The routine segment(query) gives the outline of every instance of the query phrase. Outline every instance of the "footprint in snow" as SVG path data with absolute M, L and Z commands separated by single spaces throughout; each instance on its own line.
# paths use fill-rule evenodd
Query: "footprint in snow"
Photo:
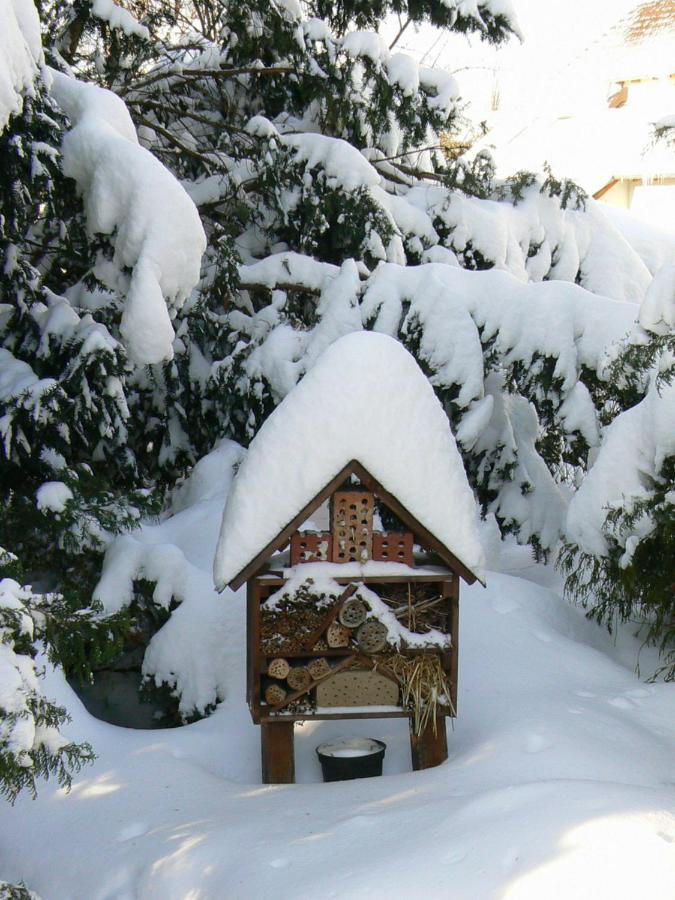
M 118 842 L 125 842 L 141 836 L 147 833 L 149 826 L 145 823 L 137 822 L 129 825 L 120 831 L 117 838 Z
M 606 701 L 611 705 L 616 708 L 625 710 L 633 708 L 633 703 L 630 701 L 622 697 L 616 697 Z
M 508 870 L 513 867 L 519 861 L 520 855 L 520 851 L 516 848 L 509 848 L 506 853 L 502 856 L 501 861 L 502 867 Z
M 465 859 L 467 855 L 467 851 L 462 848 L 458 848 L 451 851 L 445 856 L 445 861 L 451 864 L 454 864 L 460 862 Z
M 545 643 L 549 643 L 552 642 L 552 637 L 550 633 L 542 631 L 538 631 L 534 633 L 536 638 Z
M 493 601 L 492 606 L 495 611 L 500 614 L 507 614 L 520 608 L 520 603 L 515 599 L 507 597 L 501 597 Z
M 627 691 L 625 695 L 630 698 L 635 700 L 647 697 L 649 697 L 651 692 L 644 688 L 637 688 L 632 690 Z
M 542 735 L 537 733 L 533 733 L 527 736 L 525 744 L 525 751 L 529 753 L 538 753 L 551 747 L 552 743 L 549 739 Z

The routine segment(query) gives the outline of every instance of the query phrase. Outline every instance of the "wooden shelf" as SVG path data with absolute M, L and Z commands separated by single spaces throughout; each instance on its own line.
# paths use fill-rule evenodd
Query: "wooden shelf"
M 330 648 L 322 650 L 315 650 L 291 652 L 285 652 L 281 650 L 272 654 L 266 654 L 265 659 L 270 660 L 281 657 L 285 659 L 316 658 L 314 657 L 339 657 L 352 655 L 358 650 L 346 648 Z

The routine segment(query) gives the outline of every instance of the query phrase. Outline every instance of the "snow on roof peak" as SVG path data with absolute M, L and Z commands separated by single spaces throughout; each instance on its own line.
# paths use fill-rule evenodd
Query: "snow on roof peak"
M 226 503 L 214 565 L 215 584 L 221 591 L 256 557 L 353 458 L 359 461 L 404 507 L 478 578 L 484 579 L 484 557 L 478 533 L 477 508 L 445 412 L 415 360 L 399 342 L 383 334 L 358 331 L 338 339 L 319 358 L 317 363 L 269 417 L 251 444 Z

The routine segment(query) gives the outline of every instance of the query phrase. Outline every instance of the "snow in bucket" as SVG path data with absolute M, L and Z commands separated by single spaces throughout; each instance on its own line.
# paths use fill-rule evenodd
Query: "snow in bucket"
M 376 739 L 355 737 L 334 740 L 320 744 L 316 749 L 322 769 L 324 782 L 328 782 L 377 776 L 382 775 L 382 765 L 387 744 Z

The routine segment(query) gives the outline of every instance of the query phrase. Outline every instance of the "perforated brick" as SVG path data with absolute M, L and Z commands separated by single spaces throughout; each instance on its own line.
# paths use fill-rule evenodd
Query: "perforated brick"
M 409 566 L 413 566 L 413 535 L 409 532 L 395 533 L 373 533 L 372 559 L 379 561 L 399 562 Z
M 365 562 L 372 558 L 374 496 L 370 493 L 362 491 L 340 491 L 333 495 L 332 506 L 333 562 Z
M 326 532 L 321 533 L 311 532 L 297 532 L 291 536 L 291 567 L 304 563 L 322 561 L 331 561 L 332 550 L 330 533 Z

